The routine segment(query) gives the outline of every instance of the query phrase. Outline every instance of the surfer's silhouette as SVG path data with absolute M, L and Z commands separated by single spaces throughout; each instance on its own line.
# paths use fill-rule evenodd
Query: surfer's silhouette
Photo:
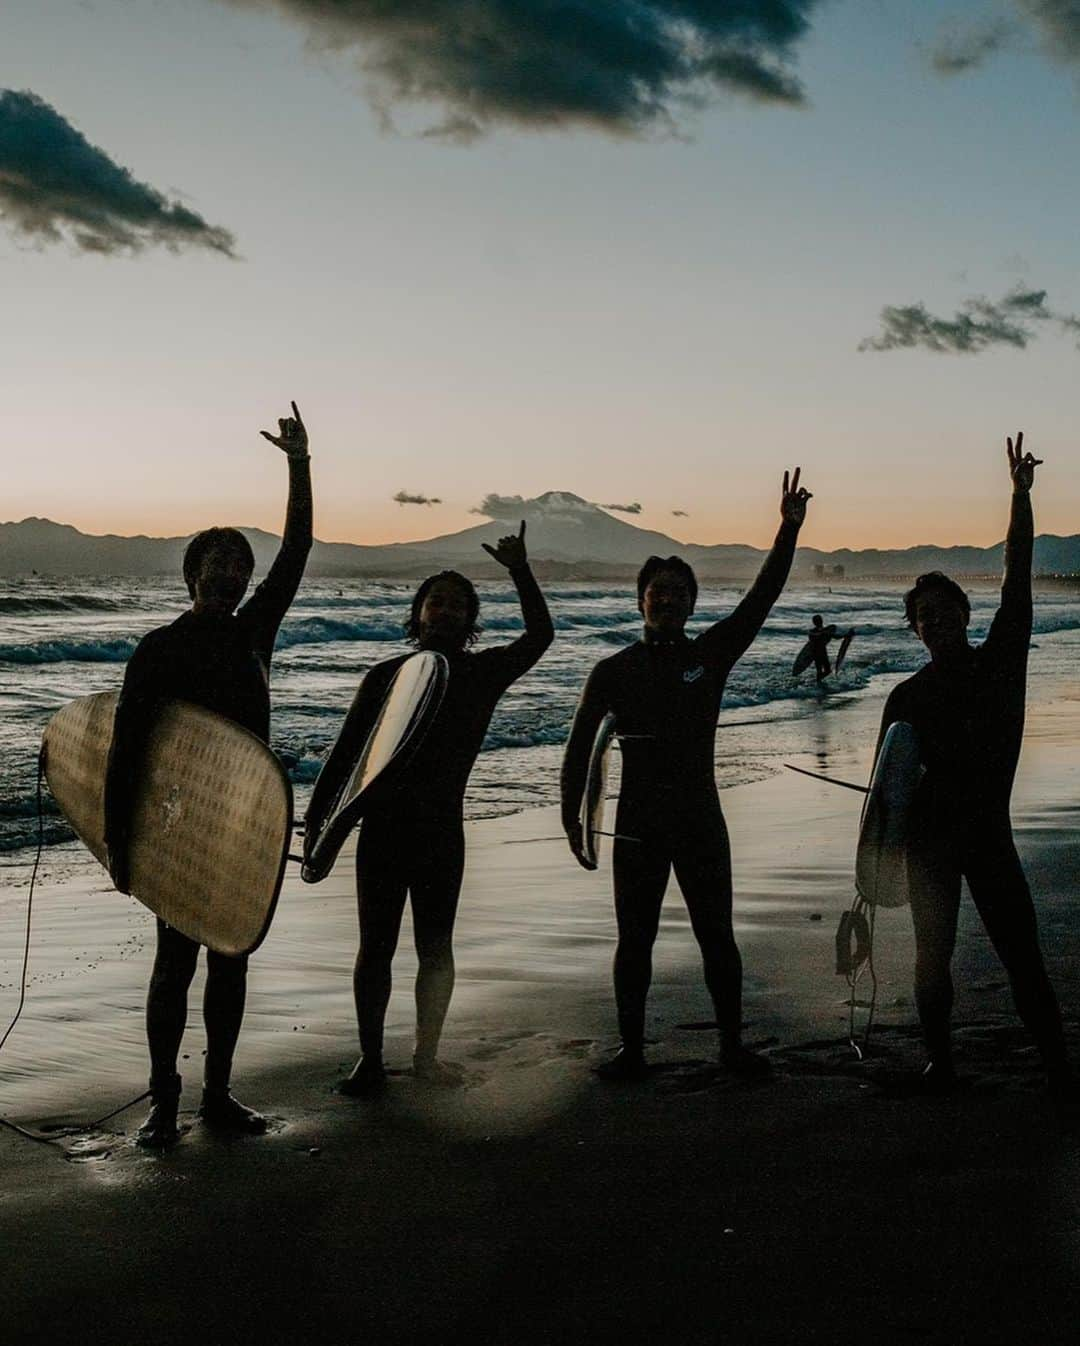
M 426 578 L 415 593 L 405 634 L 417 647 L 442 653 L 449 661 L 449 680 L 438 714 L 394 791 L 364 815 L 356 855 L 360 942 L 353 978 L 362 1057 L 339 1087 L 344 1094 L 361 1095 L 380 1091 L 386 1080 L 383 1052 L 384 1023 L 391 990 L 391 969 L 407 895 L 411 900 L 414 935 L 419 964 L 416 986 L 417 1028 L 413 1065 L 416 1076 L 435 1084 L 457 1084 L 460 1074 L 437 1058 L 439 1042 L 454 983 L 452 936 L 464 865 L 463 801 L 465 789 L 497 701 L 510 685 L 535 664 L 553 640 L 554 631 L 544 599 L 528 564 L 523 520 L 519 531 L 483 548 L 509 571 L 520 596 L 526 631 L 510 644 L 471 653 L 469 647 L 478 637 L 479 600 L 472 582 L 453 570 Z M 308 811 L 306 836 L 316 837 L 376 719 L 393 677 L 408 654 L 375 665 L 364 677 L 336 743 L 318 779 Z
M 835 626 L 825 627 L 821 614 L 815 614 L 812 618 L 812 625 L 807 634 L 807 641 L 811 648 L 817 682 L 821 684 L 832 671 L 832 667 L 828 654 L 828 645 L 835 635 Z
M 963 875 L 996 951 L 1008 973 L 1017 1009 L 1041 1051 L 1052 1093 L 1067 1098 L 1073 1089 L 1058 1005 L 1043 964 L 1032 899 L 1012 838 L 1009 801 L 1023 734 L 1027 658 L 1032 625 L 1031 573 L 1034 529 L 1030 494 L 1039 460 L 1022 450 L 1023 434 L 1006 442 L 1013 492 L 1000 605 L 984 642 L 975 648 L 968 642 L 969 602 L 961 587 L 940 571 L 921 575 L 905 597 L 906 618 L 931 655 L 931 662 L 892 690 L 884 708 L 879 746 L 890 723 L 904 720 L 915 727 L 925 774 L 914 801 L 908 855 L 910 895 L 916 942 L 915 995 L 929 1060 L 919 1085 L 927 1092 L 948 1092 L 957 1086 L 949 1024 L 954 992 L 950 967 L 956 933 Z
M 307 432 L 294 402 L 293 417 L 279 420 L 279 433 L 259 432 L 284 452 L 289 459 L 289 497 L 282 545 L 268 574 L 248 600 L 239 607 L 254 570 L 254 555 L 245 535 L 235 528 L 212 528 L 194 535 L 184 553 L 183 574 L 193 605 L 179 619 L 144 636 L 128 663 L 117 709 L 106 786 L 106 835 L 110 872 L 118 890 L 129 892 L 128 849 L 130 818 L 139 783 L 140 755 L 160 703 L 171 698 L 192 702 L 232 719 L 266 742 L 269 734 L 269 669 L 276 633 L 300 583 L 312 539 L 312 503 Z M 188 989 L 197 965 L 200 945 L 159 920 L 156 956 L 147 999 L 146 1022 L 150 1053 L 152 1108 L 136 1139 L 145 1147 L 164 1148 L 176 1141 L 181 1080 L 175 1066 L 186 1022 Z M 233 1055 L 245 1008 L 247 958 L 208 952 L 204 1012 L 207 1037 L 201 1116 L 208 1125 L 227 1131 L 257 1133 L 266 1130 L 265 1118 L 236 1101 L 229 1091 Z
M 703 957 L 705 978 L 715 1009 L 723 1061 L 732 1071 L 749 1076 L 767 1073 L 768 1062 L 741 1044 L 741 960 L 733 933 L 731 864 L 727 833 L 715 780 L 714 745 L 717 717 L 728 673 L 755 638 L 787 579 L 810 493 L 799 486 L 800 468 L 791 479 L 784 472 L 779 532 L 756 581 L 731 615 L 691 639 L 683 629 L 696 604 L 697 586 L 693 569 L 679 557 L 649 557 L 638 576 L 638 606 L 644 620 L 643 640 L 596 664 L 585 686 L 566 750 L 562 772 L 562 819 L 572 852 L 584 868 L 596 868 L 585 851 L 580 809 L 589 759 L 597 728 L 611 711 L 622 751 L 622 780 L 613 853 L 614 892 L 618 934 L 613 975 L 622 1048 L 599 1072 L 609 1077 L 631 1079 L 643 1075 L 645 1006 L 651 977 L 651 954 L 670 870 L 674 868 Z
M 823 686 L 831 674 L 838 673 L 856 632 L 854 627 L 847 631 L 841 639 L 839 650 L 834 664 L 829 661 L 828 645 L 838 635 L 836 625 L 824 625 L 822 615 L 814 614 L 812 624 L 806 635 L 806 642 L 796 657 L 792 669 L 792 676 L 796 678 L 813 662 L 818 686 Z

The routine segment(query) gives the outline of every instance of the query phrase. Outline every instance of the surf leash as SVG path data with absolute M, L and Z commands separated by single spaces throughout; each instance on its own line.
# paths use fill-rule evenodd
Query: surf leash
M 566 838 L 565 833 L 557 836 L 518 838 L 507 841 L 501 844 L 524 844 L 561 841 L 565 842 Z M 592 828 L 593 835 L 598 835 L 636 844 L 642 844 L 642 839 L 630 836 Z
M 0 1040 L 1 1051 L 21 1016 L 25 1004 L 32 921 L 33 896 L 44 845 L 44 819 L 42 789 L 44 769 L 44 745 L 38 753 L 36 793 L 38 832 L 37 847 L 29 885 L 19 999 L 16 1012 Z M 85 1133 L 147 1098 L 150 1093 L 149 1089 L 102 1117 L 81 1125 L 57 1128 L 49 1133 L 35 1132 L 0 1116 L 0 1125 L 25 1138 L 36 1142 L 61 1146 L 63 1137 Z
M 800 774 L 828 783 L 855 791 L 865 795 L 869 793 L 869 787 L 835 778 L 798 767 L 788 763 L 782 763 L 784 767 Z
M 44 844 L 44 828 L 42 790 L 42 783 L 44 768 L 44 747 L 38 752 L 37 769 L 36 796 L 38 835 L 36 852 L 30 880 L 27 906 L 19 1001 L 15 1014 L 0 1040 L 0 1050 L 2 1050 L 21 1015 L 25 1003 L 27 975 L 30 944 L 34 889 Z
M 876 907 L 866 903 L 861 894 L 856 892 L 851 908 L 842 914 L 836 936 L 836 973 L 846 977 L 851 992 L 848 1000 L 849 1016 L 849 1044 L 860 1061 L 865 1057 L 875 1012 L 878 984 L 873 958 L 873 943 Z M 857 984 L 866 970 L 870 975 L 872 987 L 867 1021 L 860 1046 L 856 1039 L 855 1018 Z
M 67 1126 L 58 1126 L 47 1132 L 35 1132 L 0 1116 L 0 1125 L 29 1140 L 63 1147 L 63 1140 L 68 1137 L 89 1133 L 105 1122 L 136 1105 L 150 1096 L 151 1090 L 147 1090 L 94 1121 Z

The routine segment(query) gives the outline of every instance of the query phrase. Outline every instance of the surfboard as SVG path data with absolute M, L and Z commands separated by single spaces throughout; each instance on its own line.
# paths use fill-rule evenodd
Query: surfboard
M 843 663 L 855 634 L 855 629 L 851 628 L 843 637 L 834 662 L 833 670 L 834 674 L 839 672 Z
M 884 908 L 901 907 L 909 901 L 907 861 L 908 818 L 915 792 L 923 774 L 915 729 L 905 722 L 895 722 L 888 729 L 874 768 L 861 816 L 856 858 L 856 888 L 867 904 Z
M 449 664 L 444 654 L 422 650 L 405 660 L 394 675 L 376 719 L 317 836 L 306 840 L 301 877 L 307 883 L 317 883 L 329 873 L 346 838 L 362 816 L 376 789 L 380 795 L 394 785 L 422 742 L 442 703 L 449 676 Z
M 582 828 L 582 850 L 585 857 L 591 864 L 596 865 L 599 859 L 600 837 L 602 833 L 606 800 L 607 774 L 610 747 L 615 735 L 616 716 L 609 711 L 600 723 L 592 746 L 581 805 L 580 819 Z
M 292 789 L 280 761 L 260 739 L 228 719 L 186 702 L 165 701 L 147 741 L 131 825 L 129 864 L 132 895 L 175 929 L 217 952 L 235 956 L 253 951 L 265 937 L 274 913 L 284 871 L 292 821 Z M 104 787 L 118 694 L 102 693 L 74 701 L 52 716 L 43 734 L 44 773 L 55 799 L 81 840 L 102 864 L 108 863 L 104 835 Z
M 808 640 L 797 655 L 792 667 L 792 676 L 797 677 L 808 667 L 813 663 L 814 659 L 812 642 Z M 830 639 L 836 635 L 836 625 L 829 625 L 822 628 L 822 634 Z

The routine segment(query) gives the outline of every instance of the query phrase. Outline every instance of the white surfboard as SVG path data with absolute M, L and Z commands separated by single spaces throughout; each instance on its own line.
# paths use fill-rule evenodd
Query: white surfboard
M 609 711 L 599 725 L 590 755 L 580 812 L 583 856 L 593 865 L 598 863 L 605 809 L 609 752 L 615 733 L 616 716 Z
M 292 787 L 278 759 L 260 739 L 234 722 L 190 703 L 167 701 L 156 716 L 141 758 L 141 771 L 130 824 L 129 863 L 131 894 L 172 927 L 216 952 L 234 956 L 256 949 L 268 930 L 280 890 L 292 824 Z M 75 831 L 101 864 L 106 864 L 104 790 L 118 694 L 102 693 L 75 700 L 54 714 L 43 736 L 44 772 L 51 791 Z
M 833 674 L 839 673 L 843 664 L 853 639 L 856 633 L 853 627 L 843 637 L 833 665 Z
M 884 908 L 905 906 L 909 899 L 907 856 L 908 826 L 911 806 L 923 772 L 915 729 L 906 722 L 895 722 L 889 727 L 876 762 L 862 812 L 856 858 L 856 887 L 867 904 Z
M 329 873 L 346 838 L 361 817 L 371 798 L 374 787 L 389 788 L 408 764 L 426 734 L 442 702 L 449 676 L 449 666 L 444 654 L 422 650 L 406 659 L 394 675 L 376 720 L 317 836 L 306 844 L 301 876 L 308 883 L 317 883 Z

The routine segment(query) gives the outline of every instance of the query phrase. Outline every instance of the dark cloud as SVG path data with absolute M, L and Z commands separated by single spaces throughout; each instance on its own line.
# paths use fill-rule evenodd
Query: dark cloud
M 599 505 L 602 509 L 634 515 L 641 514 L 643 508 L 639 501 L 627 504 L 605 504 Z
M 882 331 L 877 336 L 864 339 L 859 346 L 859 351 L 877 351 L 921 347 L 936 352 L 973 353 L 995 346 L 1006 345 L 1024 349 L 1036 333 L 1036 325 L 1049 322 L 1071 331 L 1080 329 L 1080 318 L 1051 311 L 1046 305 L 1046 291 L 1016 287 L 996 303 L 980 297 L 967 300 L 952 318 L 941 318 L 931 315 L 922 302 L 904 306 L 887 306 L 881 310 Z
M 591 127 L 626 136 L 674 128 L 680 113 L 730 91 L 769 103 L 799 105 L 806 98 L 790 67 L 797 46 L 810 29 L 810 17 L 820 0 L 230 0 L 233 5 L 276 10 L 303 24 L 313 45 L 354 52 L 369 82 L 372 101 L 388 123 L 399 106 L 415 105 L 442 108 L 441 118 L 425 133 L 466 143 L 499 124 L 539 129 Z
M 1080 63 L 1080 0 L 1015 0 L 1017 8 L 1031 19 L 1041 34 L 1047 51 L 1056 59 L 1064 63 Z
M 400 505 L 415 505 L 428 506 L 442 504 L 442 499 L 435 497 L 429 497 L 423 494 L 415 494 L 400 490 L 391 498 Z
M 678 517 L 689 517 L 688 512 L 684 510 L 678 509 L 673 509 L 671 512 L 673 516 Z
M 211 225 L 195 212 L 167 198 L 155 188 L 138 180 L 87 139 L 49 104 L 32 93 L 0 89 L 0 220 L 12 233 L 47 245 L 67 238 L 82 252 L 111 254 L 123 251 L 137 252 L 154 244 L 174 250 L 201 246 L 234 257 L 235 240 L 227 230 Z
M 931 66 L 937 73 L 948 76 L 964 73 L 979 67 L 1014 38 L 1017 32 L 1016 25 L 1002 18 L 965 28 L 950 30 L 943 34 L 929 54 Z

